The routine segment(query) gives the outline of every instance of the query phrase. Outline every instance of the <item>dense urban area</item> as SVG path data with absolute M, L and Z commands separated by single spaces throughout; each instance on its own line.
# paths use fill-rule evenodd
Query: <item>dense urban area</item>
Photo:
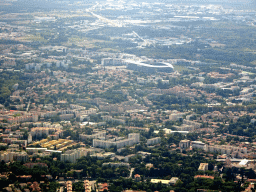
M 17 192 L 43 191 L 54 192 L 188 192 L 208 192 L 255 191 L 256 175 L 256 56 L 256 14 L 255 3 L 248 1 L 235 6 L 219 1 L 205 4 L 155 1 L 87 1 L 69 0 L 65 1 L 33 0 L 1 0 L 0 5 L 0 171 L 0 191 Z

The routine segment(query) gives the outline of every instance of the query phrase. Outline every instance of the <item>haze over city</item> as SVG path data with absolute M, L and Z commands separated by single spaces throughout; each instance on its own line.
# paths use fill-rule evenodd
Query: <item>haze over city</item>
M 0 191 L 93 192 L 172 192 L 255 191 L 256 171 L 255 159 L 256 134 L 256 2 L 251 0 L 205 0 L 199 1 L 191 0 L 110 0 L 106 1 L 78 0 L 0 0 L 0 7 Z

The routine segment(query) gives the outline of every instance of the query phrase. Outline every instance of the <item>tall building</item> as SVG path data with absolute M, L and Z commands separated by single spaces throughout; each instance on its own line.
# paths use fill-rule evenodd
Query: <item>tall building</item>
M 68 161 L 72 163 L 75 163 L 77 159 L 81 158 L 81 157 L 85 156 L 91 152 L 91 150 L 84 148 L 77 148 L 79 149 L 69 150 L 64 153 L 65 154 L 61 154 L 61 159 L 59 160 L 66 162 L 64 161 Z
M 14 160 L 19 161 L 21 161 L 26 162 L 28 159 L 28 154 L 27 153 L 23 151 L 24 152 L 15 152 L 14 156 Z
M 28 136 L 27 142 L 28 144 L 32 143 L 32 135 L 30 133 Z

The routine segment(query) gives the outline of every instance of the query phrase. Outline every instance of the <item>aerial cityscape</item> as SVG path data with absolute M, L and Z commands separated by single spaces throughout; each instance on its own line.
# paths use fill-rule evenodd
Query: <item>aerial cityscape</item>
M 254 192 L 256 188 L 256 12 L 256 2 L 248 0 L 238 1 L 228 1 L 212 0 L 205 1 L 147 0 L 107 0 L 101 1 L 67 0 L 0 0 L 0 169 L 0 192 L 30 192 L 34 191 L 63 192 L 193 192 L 235 192 L 239 191 Z

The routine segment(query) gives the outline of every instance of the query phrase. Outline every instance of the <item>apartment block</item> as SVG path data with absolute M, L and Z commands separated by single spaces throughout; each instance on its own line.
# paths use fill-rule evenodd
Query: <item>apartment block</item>
M 28 159 L 28 155 L 25 151 L 19 152 L 3 151 L 5 152 L 1 152 L 0 155 L 0 161 L 3 161 L 7 163 L 8 162 L 17 161 L 21 161 L 26 162 Z
M 108 166 L 115 167 L 115 168 L 123 166 L 129 168 L 130 167 L 129 163 L 125 163 L 121 162 L 122 163 L 114 163 L 111 162 L 107 163 L 103 163 L 102 166 Z
M 223 154 L 230 155 L 233 157 L 243 157 L 243 155 L 247 155 L 247 148 L 243 147 L 239 147 L 226 145 L 210 145 L 209 144 L 207 152 L 208 151 L 209 152 L 215 153 L 219 153 Z
M 207 149 L 207 145 L 204 143 L 200 141 L 192 141 L 191 144 L 192 148 L 195 149 L 199 149 L 206 150 Z
M 175 112 L 173 112 L 173 113 L 169 115 L 169 120 L 176 121 L 182 119 L 183 117 L 186 113 L 181 113 L 177 111 Z
M 119 141 L 108 140 L 104 140 L 94 139 L 93 142 L 93 147 L 106 148 L 115 147 L 116 145 L 117 149 L 122 148 L 129 145 L 133 145 L 140 142 L 140 134 L 138 133 L 131 133 L 128 135 L 128 139 L 118 140 Z
M 157 138 L 152 138 L 147 140 L 147 145 L 153 145 L 157 144 L 161 142 L 161 138 L 159 137 L 155 137 Z
M 52 133 L 55 132 L 56 129 L 55 128 L 43 127 L 34 127 L 36 128 L 32 128 L 30 133 L 32 137 L 42 137 L 43 133 L 44 134 L 48 136 L 52 131 Z
M 63 114 L 58 116 L 61 118 L 59 119 L 64 120 L 69 120 L 74 118 L 75 117 L 74 114 Z
M 30 115 L 25 115 L 21 116 L 13 117 L 7 119 L 8 123 L 15 123 L 30 122 L 37 122 L 38 120 L 38 116 L 37 114 L 34 114 Z
M 15 152 L 8 152 L 4 151 L 0 153 L 0 160 L 6 162 L 4 163 L 11 162 L 12 162 L 14 157 Z
M 199 129 L 201 127 L 201 123 L 196 122 L 184 119 L 183 122 L 183 124 L 189 125 L 193 127 L 195 128 L 193 129 Z
M 102 131 L 91 135 L 81 134 L 79 136 L 80 140 L 93 139 L 106 137 L 106 131 Z
M 61 159 L 59 160 L 66 162 L 64 161 L 68 161 L 72 163 L 75 163 L 77 159 L 81 158 L 81 157 L 85 156 L 91 152 L 92 151 L 85 148 L 77 148 L 79 149 L 69 150 L 67 151 L 63 154 L 61 154 Z

